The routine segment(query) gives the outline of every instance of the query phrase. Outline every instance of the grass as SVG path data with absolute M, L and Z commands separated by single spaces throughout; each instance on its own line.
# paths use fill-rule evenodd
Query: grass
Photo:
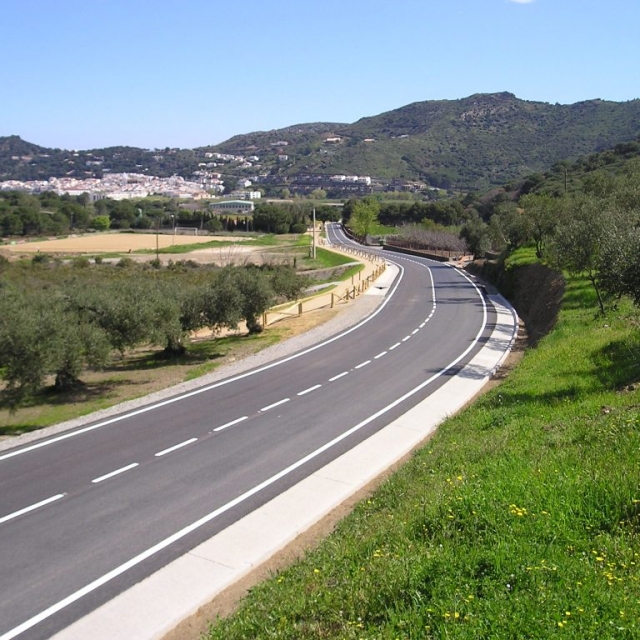
M 282 234 L 278 235 L 272 234 L 266 234 L 256 235 L 239 232 L 235 232 L 236 240 L 213 240 L 209 242 L 175 245 L 168 247 L 158 249 L 157 253 L 162 254 L 183 254 L 202 249 L 232 247 L 238 245 L 244 246 L 273 247 L 301 246 L 310 244 L 305 234 Z M 156 254 L 156 249 L 141 249 L 133 252 L 139 254 Z
M 167 360 L 158 357 L 158 350 L 141 350 L 128 354 L 123 358 L 115 358 L 104 371 L 92 372 L 87 371 L 82 374 L 83 385 L 77 389 L 66 393 L 54 392 L 50 386 L 37 394 L 24 406 L 12 413 L 5 405 L 0 404 L 0 436 L 14 436 L 89 414 L 127 400 L 131 400 L 182 382 L 192 380 L 213 371 L 225 363 L 236 360 L 266 348 L 291 336 L 293 322 L 306 323 L 313 327 L 313 320 L 298 319 L 268 327 L 259 335 L 231 335 L 192 342 L 184 356 Z M 320 268 L 338 266 L 352 259 L 318 248 L 316 261 L 308 259 L 308 247 L 301 246 L 293 251 L 302 251 L 300 258 L 308 268 Z M 333 275 L 330 280 L 350 278 L 364 267 L 361 263 L 347 269 L 339 276 Z M 292 242 L 293 235 L 286 240 L 277 238 L 277 243 Z M 262 240 L 271 241 L 271 236 L 265 236 Z M 24 266 L 30 268 L 30 262 L 26 261 Z
M 623 304 L 606 318 L 598 317 L 593 291 L 579 279 L 568 282 L 565 306 L 554 331 L 528 352 L 509 378 L 464 412 L 443 424 L 435 436 L 369 498 L 360 504 L 315 551 L 252 590 L 236 614 L 213 625 L 208 639 L 265 638 L 285 639 L 502 638 L 640 638 L 640 398 L 637 383 L 640 378 L 640 340 L 636 310 Z

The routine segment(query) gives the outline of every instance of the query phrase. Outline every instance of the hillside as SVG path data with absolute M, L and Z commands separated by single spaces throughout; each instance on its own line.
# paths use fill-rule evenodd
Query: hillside
M 513 185 L 519 193 L 544 193 L 556 196 L 561 195 L 566 191 L 570 193 L 584 190 L 585 181 L 593 179 L 594 174 L 603 172 L 613 175 L 618 175 L 630 169 L 630 163 L 640 163 L 640 137 L 639 140 L 616 144 L 613 148 L 581 157 L 574 161 L 560 161 L 543 173 L 533 174 L 520 183 Z
M 219 153 L 237 156 L 257 156 L 260 160 L 244 169 L 238 164 L 215 169 L 232 177 L 263 175 L 272 184 L 286 184 L 296 175 L 338 174 L 370 176 L 383 182 L 417 180 L 432 186 L 470 190 L 499 185 L 545 170 L 561 161 L 570 161 L 636 139 L 640 134 L 640 100 L 621 102 L 591 100 L 570 105 L 526 101 L 505 93 L 476 94 L 464 99 L 417 102 L 376 116 L 363 118 L 352 124 L 321 122 L 295 125 L 281 129 L 237 135 L 220 144 L 189 150 L 174 149 L 146 150 L 128 147 L 74 151 L 44 149 L 14 136 L 0 139 L 0 179 L 35 180 L 52 176 L 101 177 L 104 172 L 134 172 L 162 176 L 176 174 L 190 178 L 208 154 Z
M 504 381 L 459 415 L 446 421 L 432 438 L 375 491 L 365 497 L 316 549 L 304 541 L 305 556 L 270 568 L 270 578 L 252 587 L 233 616 L 215 618 L 217 601 L 213 603 L 208 640 L 262 639 L 407 638 L 474 640 L 481 638 L 631 639 L 640 637 L 639 558 L 639 470 L 638 361 L 637 310 L 625 304 L 605 320 L 597 315 L 594 296 L 583 280 L 569 279 L 557 326 L 530 351 Z M 528 268 L 515 266 L 531 259 L 523 251 L 508 268 L 528 298 L 539 295 L 538 305 L 547 303 L 549 278 L 531 278 Z
M 640 99 L 624 103 L 595 100 L 568 105 L 524 101 L 509 93 L 475 94 L 465 99 L 417 102 L 377 116 L 364 118 L 351 125 L 333 127 L 332 136 L 341 138 L 341 142 L 326 144 L 322 135 L 300 147 L 295 139 L 288 139 L 284 130 L 275 133 L 283 140 L 290 140 L 286 151 L 292 160 L 285 170 L 289 175 L 302 172 L 365 174 L 386 179 L 420 179 L 434 186 L 473 189 L 499 184 L 545 169 L 561 160 L 572 159 L 634 139 L 640 132 Z M 238 152 L 247 147 L 245 136 L 237 136 L 213 149 L 229 153 Z M 263 146 L 255 146 L 256 136 L 252 134 L 251 141 L 257 154 L 269 151 Z

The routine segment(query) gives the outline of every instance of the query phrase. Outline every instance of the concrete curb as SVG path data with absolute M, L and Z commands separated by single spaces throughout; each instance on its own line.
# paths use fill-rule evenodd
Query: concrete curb
M 54 636 L 52 640 L 110 640 L 117 638 L 159 640 L 227 588 L 248 574 L 422 443 L 435 431 L 441 422 L 458 411 L 481 390 L 509 353 L 517 335 L 518 319 L 510 305 L 500 296 L 488 296 L 497 312 L 497 322 L 489 341 L 463 370 L 429 397 L 373 436 L 220 533 Z

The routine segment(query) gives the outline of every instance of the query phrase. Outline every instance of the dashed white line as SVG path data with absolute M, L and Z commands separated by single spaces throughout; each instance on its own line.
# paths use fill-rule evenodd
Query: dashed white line
M 348 375 L 349 371 L 345 371 L 329 379 L 329 382 L 333 382 L 347 375 Z
M 94 479 L 93 478 L 92 483 L 99 483 L 106 480 L 123 473 L 140 465 L 137 463 L 133 463 L 126 466 Z
M 213 430 L 214 432 L 218 432 L 228 428 L 236 425 L 248 419 L 248 416 L 244 416 L 224 424 L 218 427 Z
M 27 507 L 7 515 L 0 518 L 0 525 L 8 521 L 30 512 L 35 510 L 46 505 L 56 501 L 62 498 L 67 494 L 61 493 Z
M 419 328 L 424 328 L 425 324 L 426 326 L 426 321 L 422 323 L 419 326 Z
M 374 357 L 374 360 L 382 357 L 388 353 L 387 351 L 383 351 Z
M 285 398 L 277 402 L 267 406 L 260 409 L 261 412 L 265 412 L 290 401 L 290 398 Z
M 389 346 L 389 351 L 391 351 L 395 349 L 401 345 L 401 344 L 402 343 L 398 342 L 396 343 L 390 347 Z
M 160 457 L 175 451 L 184 447 L 198 440 L 199 439 L 195 437 L 190 439 L 183 442 L 161 451 L 155 454 L 155 457 Z
M 419 332 L 419 328 L 417 328 L 413 331 L 412 331 L 411 335 L 414 335 Z
M 321 384 L 318 384 L 298 393 L 297 392 L 297 396 L 303 396 L 315 390 L 316 390 L 322 386 Z
M 366 366 L 371 363 L 371 360 L 368 360 L 354 367 L 356 370 Z
M 401 342 L 405 342 L 411 338 L 411 335 L 407 336 L 405 336 L 402 340 Z

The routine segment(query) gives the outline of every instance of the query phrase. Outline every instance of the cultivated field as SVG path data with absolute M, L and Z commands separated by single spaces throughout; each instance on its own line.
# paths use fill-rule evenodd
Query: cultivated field
M 72 236 L 60 239 L 45 240 L 3 245 L 2 249 L 18 254 L 43 252 L 48 253 L 102 253 L 121 252 L 125 253 L 143 250 L 155 250 L 157 246 L 162 249 L 177 245 L 204 243 L 215 241 L 225 242 L 232 241 L 242 241 L 237 238 L 222 236 L 205 236 L 158 234 L 106 233 Z

